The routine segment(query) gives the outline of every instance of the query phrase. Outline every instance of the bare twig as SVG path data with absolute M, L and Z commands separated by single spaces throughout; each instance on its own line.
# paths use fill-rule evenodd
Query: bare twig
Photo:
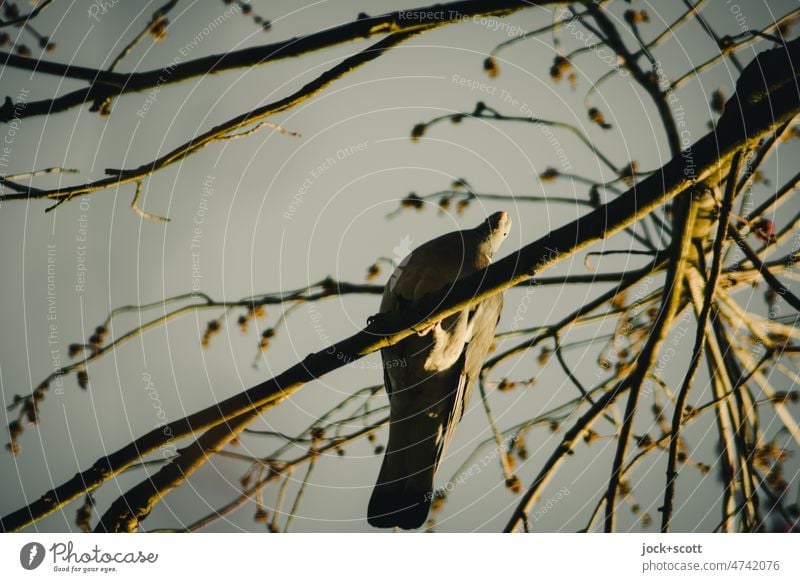
M 773 289 L 778 296 L 786 300 L 795 310 L 800 311 L 800 299 L 796 296 L 778 280 L 764 264 L 753 249 L 749 245 L 744 238 L 734 228 L 731 232 L 731 234 L 737 244 L 761 275 L 766 283 Z
M 134 197 L 131 203 L 131 208 L 142 218 L 152 220 L 156 222 L 170 222 L 169 218 L 152 214 L 143 210 L 138 206 L 138 202 L 141 191 L 141 181 L 137 181 Z M 61 200 L 67 200 L 65 198 Z
M 29 13 L 21 15 L 8 21 L 0 21 L 0 28 L 17 25 L 26 24 L 32 20 L 51 5 L 53 0 L 40 0 L 34 8 Z

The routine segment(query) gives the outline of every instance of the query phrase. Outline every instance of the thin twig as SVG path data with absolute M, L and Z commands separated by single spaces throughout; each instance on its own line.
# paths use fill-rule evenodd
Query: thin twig
M 731 229 L 731 234 L 737 244 L 761 275 L 766 283 L 773 289 L 778 296 L 786 300 L 795 310 L 800 311 L 800 299 L 796 296 L 778 280 L 764 264 L 761 260 L 756 252 L 751 248 L 742 235 L 738 233 L 735 229 Z
M 144 219 L 152 220 L 156 222 L 169 222 L 170 218 L 152 214 L 143 210 L 138 206 L 138 202 L 140 195 L 142 186 L 141 181 L 137 181 L 134 197 L 131 203 L 131 207 L 137 215 Z
M 0 28 L 10 26 L 25 24 L 39 15 L 43 11 L 50 6 L 53 0 L 40 0 L 34 8 L 29 13 L 18 16 L 17 18 L 6 21 L 0 21 Z

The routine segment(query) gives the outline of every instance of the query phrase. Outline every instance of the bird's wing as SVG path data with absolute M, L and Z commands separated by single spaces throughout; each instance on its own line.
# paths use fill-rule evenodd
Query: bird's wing
M 395 268 L 386 285 L 380 308 L 381 314 L 398 308 L 397 299 L 399 297 L 409 302 L 418 301 L 426 295 L 454 282 L 475 269 L 466 263 L 466 254 L 464 237 L 459 231 L 443 235 L 420 246 L 410 254 Z
M 463 354 L 456 365 L 461 367 L 457 382 L 452 391 L 448 418 L 444 428 L 444 433 L 436 460 L 437 468 L 453 437 L 457 425 L 462 418 L 472 394 L 476 380 L 480 374 L 484 360 L 494 339 L 494 333 L 502 311 L 503 301 L 503 294 L 496 294 L 474 306 L 469 315 L 469 324 L 470 336 L 464 348 Z
M 500 318 L 503 306 L 503 294 L 499 293 L 492 296 L 479 303 L 471 314 L 469 320 L 470 338 L 465 349 L 466 355 L 465 367 L 463 372 L 473 383 L 479 375 L 494 338 L 496 326 Z
M 381 350 L 381 357 L 383 365 L 384 379 L 384 387 L 390 400 L 392 396 L 392 372 L 399 367 L 405 367 L 406 350 L 406 346 L 409 342 L 402 342 Z M 412 302 L 398 293 L 390 292 L 388 286 L 384 293 L 380 308 L 380 313 L 385 313 L 402 309 Z

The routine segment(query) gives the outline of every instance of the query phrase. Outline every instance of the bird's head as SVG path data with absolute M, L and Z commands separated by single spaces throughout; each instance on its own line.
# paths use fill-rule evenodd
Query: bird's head
M 478 236 L 480 241 L 481 251 L 490 257 L 496 252 L 508 234 L 510 230 L 512 222 L 508 215 L 505 211 L 499 211 L 490 216 L 474 230 Z

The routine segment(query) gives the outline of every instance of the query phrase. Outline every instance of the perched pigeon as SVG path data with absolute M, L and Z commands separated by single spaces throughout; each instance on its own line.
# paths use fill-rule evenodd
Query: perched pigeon
M 368 521 L 373 527 L 413 529 L 420 527 L 426 520 L 433 495 L 433 478 L 462 416 L 492 341 L 503 303 L 502 294 L 496 294 L 463 311 L 454 314 L 382 351 L 385 386 L 390 402 L 390 435 L 381 470 L 369 503 Z M 509 232 L 512 223 L 505 212 L 497 212 L 474 229 L 451 232 L 428 242 L 413 251 L 396 269 L 384 291 L 380 313 L 394 311 L 489 265 L 493 255 Z

